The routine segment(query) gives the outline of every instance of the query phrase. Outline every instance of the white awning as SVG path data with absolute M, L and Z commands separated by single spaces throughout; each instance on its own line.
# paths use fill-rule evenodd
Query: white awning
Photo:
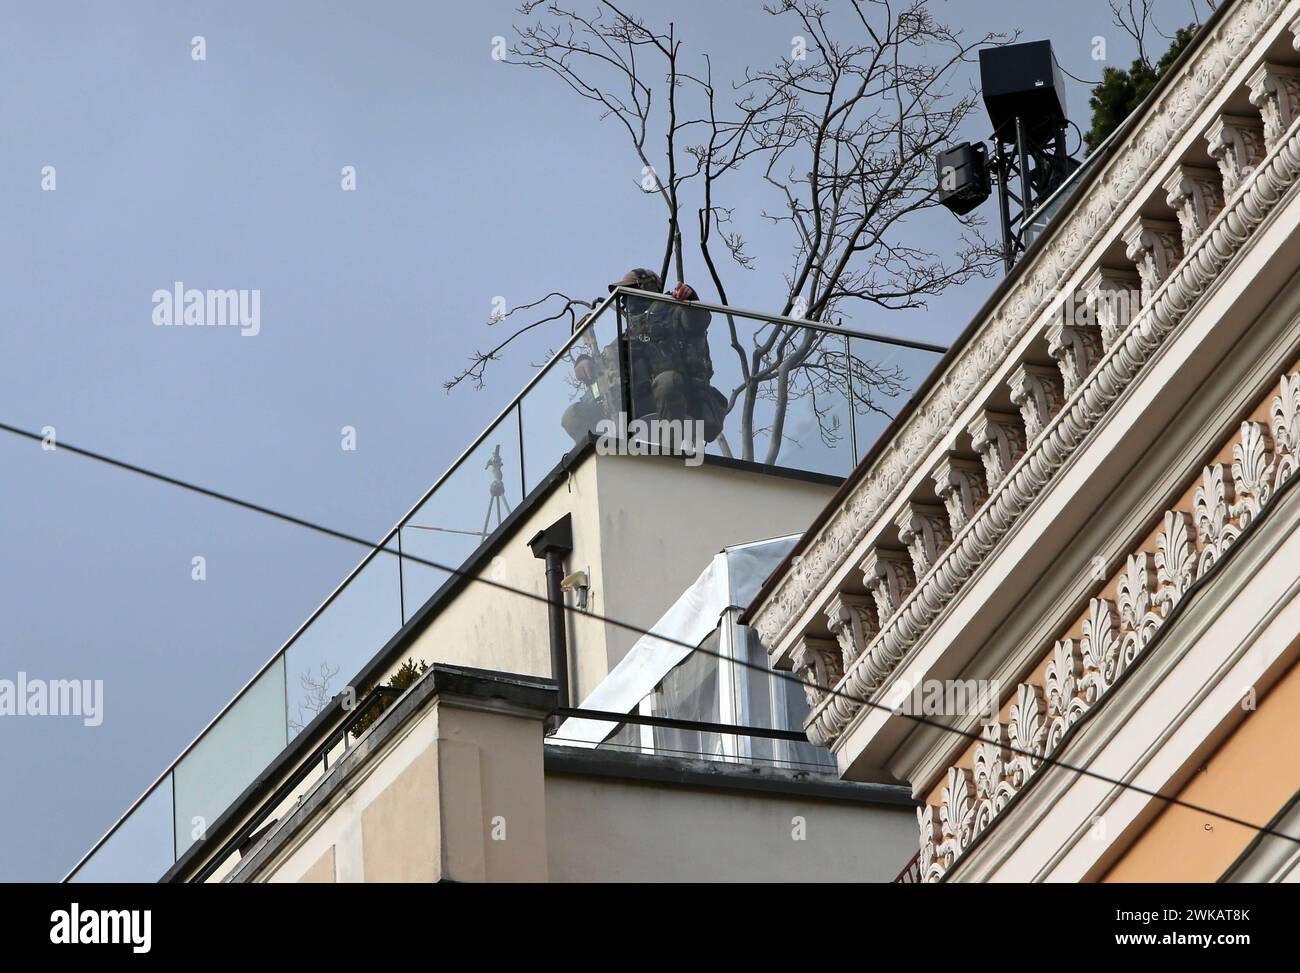
M 764 581 L 796 543 L 798 534 L 726 548 L 715 556 L 698 578 L 651 628 L 651 634 L 643 635 L 601 683 L 582 702 L 580 708 L 625 713 L 632 711 L 692 650 L 681 643 L 697 646 L 718 626 L 720 617 L 730 608 L 744 608 L 755 596 Z M 568 718 L 554 736 L 555 742 L 569 746 L 593 748 L 617 728 L 606 721 Z

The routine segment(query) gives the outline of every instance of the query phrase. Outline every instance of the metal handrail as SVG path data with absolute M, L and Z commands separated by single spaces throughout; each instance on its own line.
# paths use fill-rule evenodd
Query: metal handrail
M 292 646 L 352 581 L 381 551 L 393 554 L 399 554 L 386 546 L 411 517 L 462 464 L 549 370 L 544 365 L 487 425 L 483 430 L 406 512 L 372 549 L 358 563 L 277 650 L 246 682 L 193 739 L 77 862 L 61 880 L 67 882 L 158 787 L 176 767 L 243 696 Z M 592 311 L 587 325 L 592 323 L 619 297 L 619 291 L 614 291 Z M 555 358 L 567 352 L 586 328 L 575 331 L 559 350 Z
M 920 865 L 920 851 L 918 850 L 894 879 L 893 884 L 922 884 L 922 877 Z
M 346 747 L 346 737 L 361 720 L 367 716 L 377 703 L 387 699 L 389 704 L 403 695 L 404 690 L 378 685 L 357 705 L 344 721 L 323 740 L 287 777 L 254 814 L 249 817 L 195 875 L 194 882 L 205 882 L 229 856 L 242 847 L 258 830 L 274 809 L 278 807 L 309 774 L 318 762 L 322 763 L 325 773 L 329 771 L 328 754 L 342 741 Z
M 885 336 L 821 322 L 769 314 L 701 301 L 679 301 L 671 296 L 627 287 L 616 287 L 595 307 L 582 327 L 575 330 L 545 365 L 536 372 L 380 540 L 214 716 L 140 795 L 66 873 L 62 881 L 69 881 L 168 778 L 177 767 L 244 696 L 252 686 L 273 667 L 379 553 L 401 556 L 401 552 L 388 546 L 394 537 L 400 538 L 400 531 L 421 506 L 430 499 L 551 370 L 552 364 L 567 354 L 586 332 L 595 325 L 608 308 L 621 298 L 630 296 L 704 309 L 714 313 L 736 316 L 782 326 L 792 326 L 838 335 L 940 353 L 948 350 L 942 346 L 906 339 Z
M 679 300 L 667 294 L 659 294 L 621 287 L 613 293 L 653 299 L 658 302 L 705 309 L 713 313 L 755 319 L 778 325 L 786 325 L 840 335 L 934 352 L 942 354 L 949 350 L 946 346 L 909 339 L 880 335 L 872 332 L 862 331 L 837 324 L 829 324 L 815 320 L 795 318 L 744 309 L 733 306 L 714 304 L 700 300 L 688 301 Z

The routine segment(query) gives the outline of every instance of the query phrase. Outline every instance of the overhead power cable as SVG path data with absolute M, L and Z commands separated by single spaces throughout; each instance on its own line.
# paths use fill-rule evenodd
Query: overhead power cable
M 376 544 L 364 538 L 216 490 L 59 440 L 54 451 L 64 451 L 317 532 L 321 534 L 362 546 L 373 552 L 381 552 L 550 606 L 548 597 L 447 565 Z M 823 687 L 792 674 L 747 661 L 724 656 L 720 652 L 686 642 L 600 613 L 578 610 L 565 604 L 566 611 L 636 634 L 646 636 L 774 677 L 873 709 L 881 710 L 977 743 L 986 742 L 981 734 L 951 726 L 925 716 L 901 711 L 893 707 L 831 687 Z M 1220 811 L 1063 761 L 1053 756 L 1036 753 L 1004 743 L 1000 749 L 1052 766 L 1252 830 L 1300 844 L 1300 838 Z M 0 421 L 0 430 L 30 440 L 44 443 L 45 436 Z
M 1052 58 L 1057 67 L 1063 74 L 1079 83 L 1090 86 L 1095 86 L 1101 84 L 1101 80 L 1089 81 L 1078 77 L 1067 70 L 1056 57 L 1055 53 L 1053 50 Z

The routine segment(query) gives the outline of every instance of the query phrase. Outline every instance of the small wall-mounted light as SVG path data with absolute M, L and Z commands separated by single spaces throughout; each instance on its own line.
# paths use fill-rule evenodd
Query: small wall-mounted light
M 576 591 L 576 600 L 575 607 L 579 610 L 586 610 L 590 585 L 588 576 L 585 571 L 576 571 L 561 579 L 561 591 Z

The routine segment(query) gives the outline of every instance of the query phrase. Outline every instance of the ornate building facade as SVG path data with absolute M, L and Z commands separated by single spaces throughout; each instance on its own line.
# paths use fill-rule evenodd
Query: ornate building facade
M 1276 839 L 1300 789 L 1300 752 L 1287 728 L 1300 707 L 1300 534 L 1300 498 L 1292 487 L 1300 452 L 1300 2 L 1237 0 L 1222 7 L 1151 96 L 1080 175 L 1072 195 L 892 427 L 769 581 L 748 613 L 777 667 L 793 670 L 808 688 L 810 740 L 830 747 L 845 779 L 905 781 L 919 801 L 916 873 L 925 881 L 1268 880 L 1289 877 L 1299 844 Z M 914 686 L 975 682 L 999 687 L 997 711 L 902 711 Z

